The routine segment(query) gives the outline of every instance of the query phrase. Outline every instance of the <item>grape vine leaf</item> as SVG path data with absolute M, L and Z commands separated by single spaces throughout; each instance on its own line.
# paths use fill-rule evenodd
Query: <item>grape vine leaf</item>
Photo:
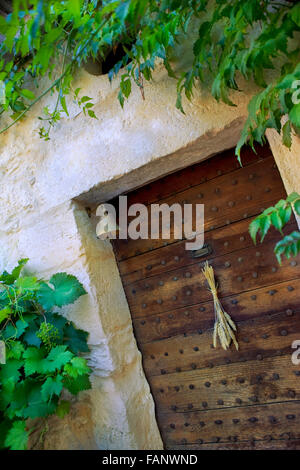
M 62 418 L 67 414 L 68 414 L 70 410 L 70 406 L 71 404 L 70 402 L 65 400 L 61 400 L 57 407 L 56 412 L 57 415 L 61 418 Z
M 9 317 L 9 316 L 12 312 L 11 308 L 8 306 L 6 307 L 5 308 L 0 310 L 0 323 L 4 320 Z
M 66 344 L 74 354 L 78 354 L 80 352 L 88 352 L 89 350 L 89 346 L 88 348 L 87 341 L 88 333 L 82 330 L 74 328 L 75 327 L 71 324 L 66 326 L 64 331 L 65 335 L 64 340 L 64 344 Z
M 15 285 L 16 287 L 20 289 L 20 291 L 35 291 L 39 289 L 39 283 L 36 277 L 32 276 L 24 276 L 26 277 L 21 277 L 16 280 Z
M 19 341 L 11 341 L 9 345 L 9 349 L 8 347 L 6 353 L 6 358 L 9 359 L 11 358 L 16 359 L 20 359 L 22 355 L 22 354 L 25 350 L 24 345 Z
M 41 394 L 41 388 L 39 384 L 35 384 L 28 396 L 28 407 L 24 411 L 23 416 L 26 418 L 30 418 L 34 419 L 34 418 L 46 416 L 54 413 L 56 408 L 56 403 L 54 399 L 48 402 L 45 402 Z
M 27 447 L 28 437 L 28 433 L 26 430 L 26 422 L 24 421 L 19 421 L 19 420 L 14 422 L 11 428 L 8 432 L 5 441 L 5 446 L 10 448 L 12 450 L 25 450 Z
M 59 346 L 54 347 L 50 352 L 45 360 L 43 361 L 43 365 L 44 371 L 49 372 L 53 372 L 57 370 L 60 370 L 62 366 L 69 362 L 73 356 L 71 352 L 66 350 L 67 346 L 63 345 L 59 345 Z
M 0 379 L 1 383 L 5 383 L 8 380 L 12 380 L 16 383 L 17 383 L 21 375 L 19 370 L 22 366 L 23 365 L 22 361 L 15 359 L 11 359 L 6 362 L 6 364 L 1 365 L 0 372 Z
M 4 271 L 2 275 L 0 277 L 0 282 L 2 282 L 8 285 L 10 285 L 14 283 L 19 276 L 22 269 L 26 264 L 28 262 L 28 258 L 25 258 L 18 261 L 18 266 L 16 266 L 13 270 L 11 274 L 10 274 L 6 271 Z
M 64 371 L 70 376 L 74 378 L 76 378 L 80 375 L 88 374 L 91 371 L 87 365 L 86 361 L 84 358 L 80 357 L 76 357 L 72 358 L 71 363 L 66 364 L 64 368 Z
M 26 349 L 26 350 L 23 354 L 23 358 L 25 359 L 24 370 L 25 370 L 25 374 L 27 377 L 33 374 L 38 373 L 43 373 L 44 371 L 44 356 L 45 354 L 43 349 L 38 349 L 35 347 L 30 347 Z
M 63 386 L 62 381 L 62 377 L 58 375 L 59 376 L 53 377 L 48 377 L 46 381 L 44 383 L 41 388 L 41 394 L 44 400 L 47 401 L 52 398 L 52 395 L 56 395 L 59 396 L 62 390 Z
M 66 273 L 58 273 L 51 277 L 49 282 L 53 287 L 53 288 L 48 284 L 44 283 L 46 282 L 41 283 L 40 288 L 37 295 L 39 301 L 45 310 L 51 310 L 54 306 L 61 307 L 68 304 L 74 303 L 78 298 L 86 293 L 86 292 L 81 283 L 77 280 L 75 276 L 69 275 Z
M 79 393 L 80 391 L 87 390 L 91 388 L 91 384 L 88 376 L 86 375 L 82 375 L 75 378 L 73 378 L 66 376 L 63 381 L 64 385 L 65 388 L 75 395 Z
M 35 346 L 38 348 L 39 348 L 41 344 L 41 339 L 36 336 L 36 332 L 30 329 L 24 334 L 23 339 L 29 346 Z

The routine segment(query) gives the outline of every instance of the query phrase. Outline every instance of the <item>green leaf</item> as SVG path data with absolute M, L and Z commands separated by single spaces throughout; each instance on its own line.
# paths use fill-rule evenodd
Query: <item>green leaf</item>
M 87 365 L 87 363 L 85 359 L 80 357 L 75 357 L 72 359 L 70 364 L 66 364 L 64 368 L 64 372 L 68 375 L 74 378 L 79 377 L 77 376 L 82 375 L 90 373 L 91 371 Z
M 12 323 L 9 323 L 1 333 L 2 339 L 7 340 L 11 338 L 16 338 L 17 330 L 13 325 Z
M 272 212 L 270 218 L 271 216 L 271 222 L 274 227 L 281 232 L 283 225 L 282 221 L 279 215 L 279 212 L 275 210 L 275 211 Z
M 67 319 L 60 314 L 51 312 L 45 312 L 46 321 L 49 323 L 54 325 L 59 331 L 62 336 L 63 332 L 63 331 L 66 325 L 70 323 Z
M 286 200 L 287 202 L 294 203 L 294 201 L 295 201 L 300 198 L 300 195 L 296 192 L 292 192 L 294 193 L 289 194 Z
M 23 356 L 25 360 L 24 368 L 26 377 L 36 373 L 44 373 L 44 363 L 45 353 L 43 349 L 38 349 L 35 347 L 30 347 L 26 349 L 26 350 L 23 354 Z
M 82 375 L 91 372 L 90 368 L 87 365 L 87 360 L 81 357 L 75 357 L 73 358 L 72 358 L 71 362 L 73 366 L 77 371 L 78 375 Z
M 123 75 L 120 83 L 120 87 L 123 94 L 126 98 L 128 98 L 131 92 L 131 82 L 130 78 L 125 75 Z
M 63 96 L 60 98 L 60 102 L 61 104 L 63 109 L 67 116 L 69 116 L 68 110 L 67 108 L 65 96 Z
M 28 262 L 28 258 L 24 259 L 22 259 L 18 262 L 18 266 L 14 268 L 11 274 L 10 274 L 5 271 L 4 272 L 0 277 L 0 282 L 2 282 L 8 285 L 10 285 L 14 283 L 15 281 L 19 276 L 22 269 L 26 264 Z
M 29 406 L 24 410 L 23 415 L 25 418 L 29 418 L 33 419 L 37 418 L 46 417 L 54 413 L 56 408 L 56 404 L 53 400 L 47 403 L 43 401 L 36 402 Z
M 300 27 L 300 4 L 297 4 L 292 8 L 291 13 L 292 20 L 295 22 L 298 27 Z
M 130 4 L 130 0 L 126 0 L 128 1 L 123 1 L 119 2 L 119 6 L 117 7 L 115 11 L 117 16 L 119 19 L 119 20 L 123 22 L 127 16 L 129 10 Z
M 15 285 L 17 287 L 22 291 L 35 291 L 39 289 L 39 283 L 36 277 L 21 277 L 16 280 Z
M 51 277 L 49 283 L 53 285 L 50 286 L 44 282 L 40 284 L 40 288 L 37 295 L 39 301 L 45 310 L 49 310 L 55 306 L 61 307 L 68 304 L 73 303 L 82 295 L 87 294 L 81 283 L 77 280 L 75 276 L 69 275 L 66 273 L 58 273 Z
M 176 108 L 180 110 L 183 114 L 185 114 L 182 104 L 182 98 L 181 93 L 179 90 L 177 93 Z
M 294 208 L 296 213 L 298 214 L 296 215 L 300 215 L 300 199 L 297 199 L 294 204 Z
M 68 0 L 68 7 L 69 11 L 77 17 L 80 17 L 81 9 L 81 1 L 79 0 Z
M 29 324 L 23 319 L 18 319 L 16 323 L 16 338 L 19 338 L 24 332 L 28 326 Z
M 9 343 L 9 347 L 7 347 L 6 354 L 6 358 L 8 359 L 12 358 L 13 359 L 17 359 L 17 360 L 21 358 L 22 354 L 25 350 L 25 348 L 21 341 L 12 341 Z
M 12 273 L 12 277 L 15 279 L 17 279 L 19 276 L 23 268 L 27 263 L 29 260 L 28 258 L 24 258 L 18 261 L 18 266 L 13 269 Z
M 124 106 L 124 96 L 121 90 L 120 90 L 118 94 L 118 99 L 120 104 L 123 109 Z
M 4 309 L 0 310 L 0 323 L 4 320 L 8 318 L 11 315 L 12 311 L 11 307 L 5 307 Z
M 48 372 L 55 372 L 56 370 L 60 370 L 63 365 L 70 361 L 73 356 L 71 352 L 66 350 L 68 346 L 62 345 L 53 348 L 48 355 L 43 364 L 44 370 Z
M 13 379 L 14 378 L 10 378 L 5 381 L 5 382 L 1 384 L 0 403 L 0 410 L 6 412 L 7 417 L 9 417 L 7 414 L 7 410 L 9 406 L 11 406 L 12 403 L 15 398 L 16 392 L 16 388 L 17 388 L 19 384 L 16 385 Z
M 282 139 L 283 143 L 286 147 L 290 148 L 292 143 L 291 132 L 291 128 L 290 121 L 287 121 L 282 128 Z
M 11 426 L 11 422 L 9 420 L 5 419 L 5 420 L 3 419 L 0 423 L 0 448 L 2 451 L 5 446 L 5 440 L 8 432 Z
M 24 421 L 15 421 L 12 426 L 10 430 L 8 431 L 7 436 L 5 440 L 5 446 L 10 448 L 12 450 L 26 450 L 28 442 L 28 437 L 29 437 L 28 433 L 26 429 L 26 422 Z
M 89 348 L 87 344 L 88 333 L 82 330 L 75 328 L 72 324 L 65 326 L 64 335 L 64 344 L 68 346 L 71 351 L 75 354 L 78 354 L 82 352 L 88 352 Z
M 260 218 L 258 217 L 251 222 L 249 226 L 249 232 L 252 239 L 255 244 L 256 244 L 256 237 L 258 232 L 260 228 Z
M 35 383 L 32 389 L 28 395 L 28 406 L 24 410 L 23 415 L 24 417 L 34 419 L 34 418 L 43 417 L 54 413 L 56 408 L 58 399 L 56 395 L 53 399 L 47 402 L 45 402 L 41 394 L 41 386 L 39 383 Z
M 64 377 L 63 382 L 66 389 L 70 391 L 73 395 L 77 395 L 80 391 L 87 390 L 91 388 L 91 384 L 88 375 L 81 375 L 76 378 L 68 377 L 69 376 Z
M 290 205 L 289 205 L 285 207 L 281 207 L 279 210 L 279 216 L 280 216 L 282 220 L 283 226 L 287 224 L 287 223 L 290 219 L 292 214 L 292 209 Z
M 28 402 L 28 397 L 33 389 L 34 382 L 26 379 L 18 382 L 12 391 L 9 387 L 4 390 L 5 397 L 0 397 L 8 402 L 5 404 L 8 408 L 6 411 L 7 416 L 12 419 L 16 416 L 20 417 L 24 417 L 24 411 L 27 406 Z
M 63 400 L 58 404 L 56 411 L 56 413 L 60 418 L 64 418 L 64 416 L 68 414 L 70 410 L 71 403 L 69 401 Z
M 27 89 L 21 89 L 20 92 L 21 95 L 30 100 L 34 100 L 35 98 L 35 94 L 31 91 Z
M 0 366 L 0 381 L 1 383 L 5 383 L 6 381 L 11 380 L 15 383 L 17 383 L 21 375 L 20 370 L 23 365 L 23 362 L 19 360 L 15 359 L 10 359 L 5 362 L 7 363 Z
M 84 103 L 91 100 L 93 99 L 87 96 L 83 96 L 80 100 L 81 103 Z
M 41 340 L 36 335 L 36 331 L 30 329 L 24 334 L 23 339 L 29 346 L 35 346 L 38 348 L 39 348 L 41 344 Z
M 42 398 L 46 401 L 47 401 L 52 398 L 52 395 L 56 395 L 59 396 L 62 390 L 63 386 L 62 381 L 62 377 L 58 375 L 59 376 L 53 377 L 48 377 L 46 381 L 44 383 L 41 388 L 41 392 Z
M 261 241 L 262 243 L 271 225 L 271 221 L 270 216 L 261 216 L 260 221 L 260 227 Z
M 299 128 L 300 128 L 300 103 L 296 104 L 291 108 L 291 109 L 289 113 L 289 117 L 293 125 L 294 125 Z
M 88 115 L 93 118 L 98 119 L 93 110 L 88 110 Z
M 292 234 L 286 236 L 276 244 L 274 251 L 278 261 L 280 265 L 281 263 L 281 256 L 283 255 L 290 259 L 291 254 L 292 256 L 296 256 L 300 251 L 300 233 L 299 231 L 295 231 L 291 233 Z

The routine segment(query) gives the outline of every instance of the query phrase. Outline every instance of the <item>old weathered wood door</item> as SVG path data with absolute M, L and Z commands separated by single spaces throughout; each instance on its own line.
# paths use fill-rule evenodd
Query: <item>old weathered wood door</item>
M 131 311 L 136 338 L 143 357 L 144 369 L 154 397 L 158 422 L 166 448 L 170 449 L 273 448 L 300 448 L 300 366 L 293 365 L 291 343 L 300 339 L 300 307 L 299 288 L 300 262 L 296 259 L 285 261 L 280 268 L 273 253 L 274 244 L 281 235 L 273 230 L 261 245 L 254 246 L 248 233 L 249 223 L 254 216 L 286 195 L 279 173 L 269 148 L 261 148 L 256 155 L 247 149 L 243 154 L 243 168 L 238 167 L 233 149 L 208 160 L 173 174 L 128 194 L 128 203 L 192 203 L 203 202 L 205 206 L 205 243 L 209 245 L 212 253 L 201 258 L 194 258 L 191 251 L 185 251 L 185 241 L 145 240 L 114 241 L 113 243 L 125 291 Z M 206 258 L 214 268 L 219 287 L 219 295 L 224 306 L 238 326 L 239 352 L 232 346 L 229 351 L 212 347 L 212 328 L 214 324 L 213 302 L 201 270 Z M 295 229 L 296 223 L 294 219 L 287 230 Z

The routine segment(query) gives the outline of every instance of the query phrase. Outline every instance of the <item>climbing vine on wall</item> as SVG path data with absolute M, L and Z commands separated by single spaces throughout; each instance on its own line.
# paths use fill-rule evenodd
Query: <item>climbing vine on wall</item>
M 117 76 L 120 81 L 119 100 L 122 106 L 131 93 L 133 83 L 140 89 L 144 98 L 144 80 L 151 80 L 157 58 L 163 62 L 169 74 L 177 80 L 177 97 L 176 106 L 183 111 L 182 93 L 191 99 L 194 88 L 203 83 L 211 88 L 211 93 L 215 98 L 233 106 L 234 98 L 230 90 L 239 90 L 238 80 L 240 76 L 255 82 L 262 90 L 252 99 L 249 108 L 249 116 L 237 147 L 237 156 L 246 140 L 263 142 L 266 128 L 282 129 L 284 145 L 291 146 L 291 132 L 298 132 L 300 125 L 300 99 L 295 88 L 300 81 L 299 47 L 300 15 L 300 5 L 291 1 L 249 0 L 216 0 L 213 4 L 207 0 L 163 0 L 159 2 L 152 0 L 101 1 L 71 0 L 59 1 L 27 0 L 14 0 L 13 12 L 5 18 L 0 17 L 0 30 L 4 38 L 0 46 L 0 78 L 5 84 L 6 100 L 0 109 L 11 113 L 12 121 L 0 133 L 4 131 L 24 116 L 45 94 L 55 91 L 57 99 L 53 109 L 45 108 L 40 129 L 41 138 L 49 139 L 49 130 L 64 114 L 68 114 L 65 96 L 70 93 L 74 94 L 72 81 L 77 69 L 90 57 L 104 60 L 110 52 L 121 46 L 123 53 L 122 59 L 115 64 L 108 74 L 110 80 Z M 190 45 L 193 55 L 193 62 L 185 72 L 177 76 L 172 69 L 172 58 L 176 45 L 187 34 L 191 20 L 199 21 L 198 35 Z M 50 78 L 49 86 L 39 94 L 28 89 L 26 84 L 29 77 L 38 85 L 43 75 Z M 77 100 L 91 117 L 96 118 L 91 101 L 84 93 Z M 282 127 L 281 118 L 285 114 L 289 118 Z M 265 73 L 274 68 L 272 78 Z M 281 65 L 276 69 L 278 59 Z
M 300 195 L 295 192 L 288 196 L 286 200 L 281 200 L 274 206 L 268 208 L 260 215 L 252 221 L 249 227 L 249 232 L 255 244 L 259 234 L 260 240 L 262 243 L 269 230 L 273 225 L 282 235 L 282 230 L 286 224 L 290 221 L 293 212 L 300 217 Z M 278 261 L 281 265 L 281 257 L 285 255 L 288 259 L 292 256 L 296 256 L 300 251 L 300 231 L 293 231 L 293 232 L 283 237 L 275 246 L 274 251 Z
M 88 333 L 76 328 L 74 324 L 58 313 L 58 308 L 72 303 L 87 292 L 75 277 L 64 273 L 54 274 L 48 282 L 32 276 L 19 276 L 28 259 L 21 259 L 12 273 L 4 272 L 0 277 L 0 341 L 4 342 L 6 351 L 6 362 L 0 365 L 0 448 L 7 448 L 15 450 L 27 449 L 29 436 L 35 429 L 34 418 L 46 420 L 49 415 L 56 414 L 61 418 L 70 411 L 70 402 L 63 397 L 64 389 L 76 396 L 81 390 L 90 389 L 89 370 L 85 359 L 80 354 L 88 352 L 87 339 Z

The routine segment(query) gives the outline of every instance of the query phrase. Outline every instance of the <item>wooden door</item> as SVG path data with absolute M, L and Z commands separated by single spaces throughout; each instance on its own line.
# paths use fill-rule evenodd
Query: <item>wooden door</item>
M 287 260 L 279 267 L 273 252 L 274 245 L 280 236 L 278 232 L 270 231 L 262 245 L 254 246 L 248 233 L 248 226 L 253 217 L 286 196 L 280 175 L 269 149 L 265 147 L 259 149 L 256 156 L 251 150 L 244 150 L 242 169 L 238 164 L 232 150 L 170 175 L 128 194 L 128 203 L 194 203 L 201 202 L 205 204 L 205 243 L 209 245 L 212 253 L 202 258 L 194 258 L 191 251 L 185 251 L 185 241 L 166 240 L 115 240 L 113 244 L 132 317 L 137 342 L 142 353 L 144 369 L 155 400 L 157 419 L 166 449 L 243 449 L 300 448 L 300 367 L 292 364 L 292 342 L 300 338 L 299 302 L 300 268 L 299 259 Z M 219 287 L 219 296 L 227 312 L 232 316 L 238 328 L 239 352 L 232 347 L 225 352 L 219 345 L 215 350 L 212 345 L 212 330 L 214 323 L 213 302 L 201 270 L 206 258 L 213 267 Z M 297 229 L 293 218 L 286 231 Z

